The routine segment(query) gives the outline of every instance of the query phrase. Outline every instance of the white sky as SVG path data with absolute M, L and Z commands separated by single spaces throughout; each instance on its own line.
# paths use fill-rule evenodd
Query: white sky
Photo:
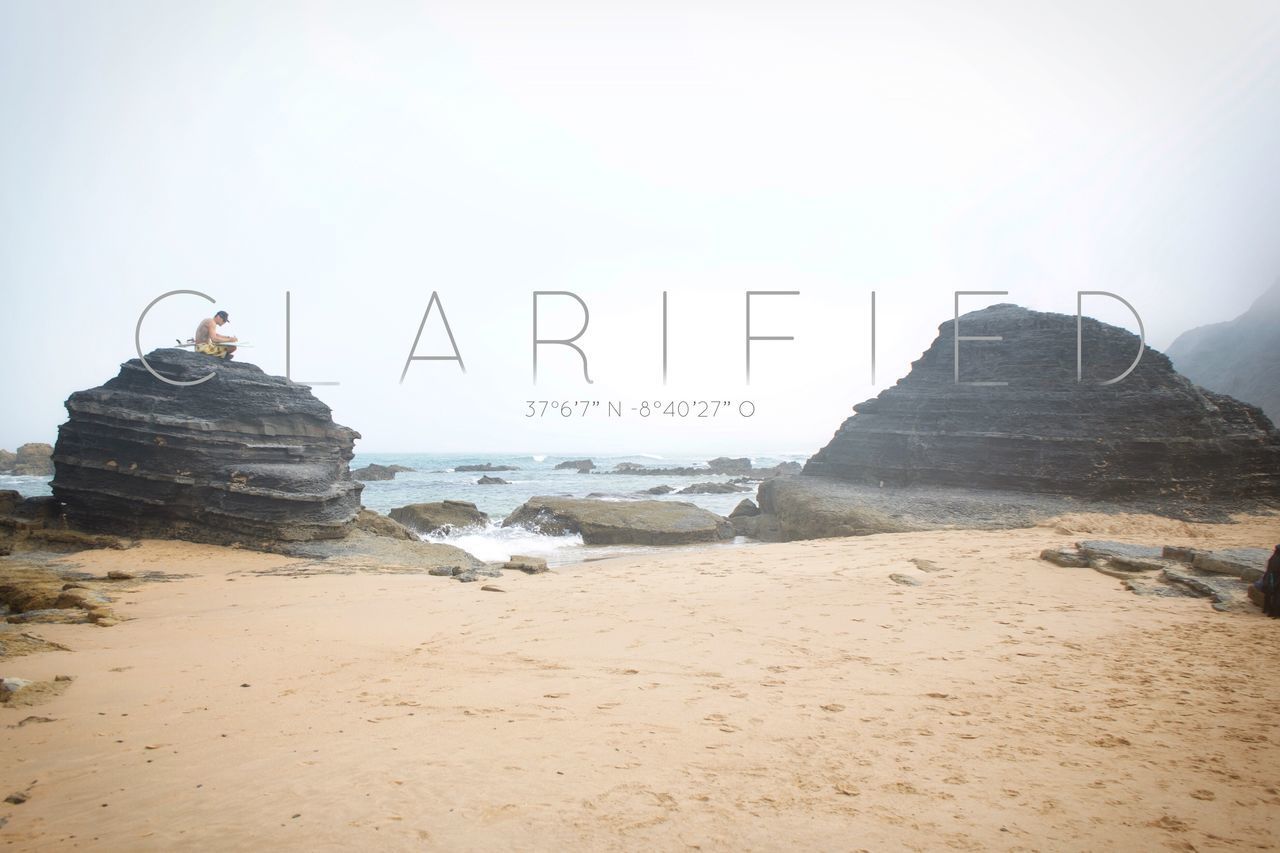
M 68 393 L 105 382 L 132 353 L 134 325 L 144 305 L 168 289 L 201 289 L 233 314 L 229 331 L 256 345 L 242 356 L 282 375 L 285 290 L 293 292 L 293 378 L 342 382 L 316 391 L 371 451 L 811 453 L 826 442 L 853 405 L 901 377 L 951 314 L 954 289 L 1011 291 L 997 300 L 1072 314 L 1076 288 L 1118 291 L 1140 310 L 1152 345 L 1162 349 L 1187 327 L 1235 317 L 1280 274 L 1280 4 L 1265 2 L 671 3 L 324 3 L 0 2 L 0 282 L 3 310 L 0 447 L 54 438 Z M 748 421 L 526 420 L 525 399 L 753 399 L 757 415 Z M 574 290 L 592 309 L 585 347 L 595 385 L 584 385 L 577 357 L 561 347 L 542 348 L 539 385 L 531 384 L 531 291 Z M 415 362 L 402 386 L 399 375 L 432 290 L 439 291 L 469 372 L 451 363 Z M 146 349 L 188 337 L 212 306 L 189 297 L 157 306 L 143 333 Z M 755 334 L 794 334 L 795 342 L 755 344 L 752 385 L 743 383 L 744 290 L 799 290 L 801 296 L 758 301 Z M 544 301 L 544 336 L 576 332 L 581 318 L 570 300 Z M 870 384 L 868 298 L 878 291 L 878 386 Z M 670 297 L 670 383 L 661 383 L 661 291 Z M 438 316 L 429 323 L 419 354 L 445 351 Z M 1136 329 L 1126 311 L 1098 303 L 1094 315 Z

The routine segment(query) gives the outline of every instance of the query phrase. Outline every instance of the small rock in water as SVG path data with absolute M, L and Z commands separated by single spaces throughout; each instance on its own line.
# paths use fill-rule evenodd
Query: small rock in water
M 920 586 L 924 583 L 922 580 L 898 573 L 892 573 L 888 577 L 896 583 L 908 586 Z

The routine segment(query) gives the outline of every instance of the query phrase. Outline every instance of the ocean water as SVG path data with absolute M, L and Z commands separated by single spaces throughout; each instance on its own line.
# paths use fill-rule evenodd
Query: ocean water
M 656 499 L 689 502 L 725 516 L 745 497 L 755 498 L 754 483 L 748 492 L 704 495 L 643 495 L 645 489 L 665 484 L 677 490 L 698 482 L 726 482 L 734 477 L 708 473 L 691 476 L 619 474 L 607 473 L 620 463 L 629 462 L 650 467 L 705 467 L 707 457 L 668 455 L 591 456 L 597 470 L 587 474 L 555 469 L 555 464 L 579 457 L 538 454 L 469 454 L 357 453 L 351 465 L 353 469 L 371 464 L 400 465 L 415 469 L 397 474 L 394 480 L 367 482 L 361 498 L 364 505 L 383 514 L 407 504 L 453 500 L 471 501 L 492 520 L 486 527 L 426 539 L 458 546 L 483 560 L 503 560 L 513 554 L 544 556 L 554 566 L 629 553 L 643 553 L 658 549 L 635 546 L 587 547 L 578 536 L 547 536 L 520 527 L 502 528 L 501 521 L 532 496 L 586 497 L 595 494 L 606 500 Z M 0 489 L 15 489 L 25 496 L 50 495 L 48 478 L 0 475 Z M 477 485 L 482 473 L 455 471 L 460 464 L 512 465 L 516 470 L 489 473 L 508 481 L 510 485 Z M 801 453 L 750 457 L 755 468 L 764 468 L 788 461 L 803 463 L 807 457 Z M 732 542 L 710 548 L 749 544 L 739 537 Z

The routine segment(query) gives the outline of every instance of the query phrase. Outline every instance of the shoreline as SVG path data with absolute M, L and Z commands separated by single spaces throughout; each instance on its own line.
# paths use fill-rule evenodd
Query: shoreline
M 98 576 L 114 569 L 190 575 L 163 583 L 136 583 L 114 606 L 128 620 L 110 628 L 81 625 L 13 625 L 70 648 L 5 659 L 5 675 L 39 679 L 74 676 L 62 694 L 30 708 L 0 707 L 0 724 L 16 726 L 29 715 L 52 720 L 10 728 L 0 751 L 0 794 L 29 789 L 28 802 L 0 807 L 0 839 L 14 850 L 87 845 L 131 849 L 222 848 L 265 843 L 289 849 L 343 846 L 546 849 L 856 847 L 985 849 L 1268 845 L 1280 836 L 1280 794 L 1266 769 L 1280 764 L 1280 684 L 1266 653 L 1280 638 L 1278 620 L 1215 612 L 1204 599 L 1139 598 L 1096 571 L 1058 568 L 1038 559 L 1039 550 L 1097 536 L 1135 542 L 1238 547 L 1280 537 L 1276 516 L 1254 516 L 1226 524 L 1197 524 L 1152 517 L 1079 515 L 1030 529 L 935 531 L 628 555 L 565 566 L 543 575 L 503 574 L 495 592 L 403 570 L 325 572 L 316 562 L 245 550 L 152 539 L 125 551 L 85 551 L 66 557 Z

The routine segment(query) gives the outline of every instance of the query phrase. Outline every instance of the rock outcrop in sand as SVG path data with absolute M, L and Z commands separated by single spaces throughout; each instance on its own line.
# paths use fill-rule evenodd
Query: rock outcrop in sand
M 539 496 L 531 498 L 503 521 L 503 527 L 523 526 L 547 535 L 581 534 L 586 545 L 638 544 L 643 545 L 669 545 L 719 541 L 733 538 L 733 528 L 727 519 L 689 503 L 670 501 L 612 501 Z
M 1084 382 L 1076 378 L 1076 317 L 1002 304 L 962 316 L 961 336 L 1002 336 L 1002 341 L 961 341 L 960 382 L 1005 382 L 1001 385 L 956 384 L 953 321 L 942 323 L 938 337 L 902 380 L 873 399 L 858 404 L 831 441 L 807 463 L 803 473 L 884 486 L 934 485 L 1018 490 L 1106 499 L 1135 497 L 1216 498 L 1280 496 L 1280 435 L 1259 408 L 1195 386 L 1174 370 L 1167 356 L 1147 347 L 1132 374 L 1115 384 L 1099 384 L 1124 372 L 1139 351 L 1139 338 L 1126 330 L 1087 318 L 1083 321 Z
M 759 517 L 735 520 L 740 533 L 771 541 L 964 527 L 992 529 L 1033 525 L 1060 513 L 1088 509 L 1100 512 L 1138 511 L 1189 519 L 1225 520 L 1234 508 L 1280 500 L 1280 436 L 1261 409 L 1198 387 L 1176 372 L 1165 355 L 1146 347 L 1133 373 L 1113 384 L 1099 384 L 1125 372 L 1140 349 L 1137 335 L 1089 318 L 1082 320 L 1083 383 L 1076 376 L 1077 318 L 1002 304 L 961 316 L 961 336 L 1002 336 L 1000 341 L 961 341 L 960 381 L 1008 384 L 956 384 L 954 321 L 943 323 L 938 337 L 902 380 L 875 398 L 856 405 L 828 445 L 807 462 L 802 476 L 764 481 L 758 491 Z
M 242 362 L 228 362 L 177 349 L 159 349 L 146 356 L 153 369 L 172 380 L 191 381 L 212 374 L 208 381 L 181 387 L 157 380 L 137 358 L 123 364 L 118 375 L 100 387 L 74 393 L 65 403 L 70 418 L 60 429 L 53 455 L 55 470 L 52 489 L 75 528 L 211 542 L 296 541 L 342 537 L 351 531 L 360 507 L 361 484 L 352 478 L 348 467 L 358 432 L 333 422 L 329 407 L 312 395 L 309 388 Z

